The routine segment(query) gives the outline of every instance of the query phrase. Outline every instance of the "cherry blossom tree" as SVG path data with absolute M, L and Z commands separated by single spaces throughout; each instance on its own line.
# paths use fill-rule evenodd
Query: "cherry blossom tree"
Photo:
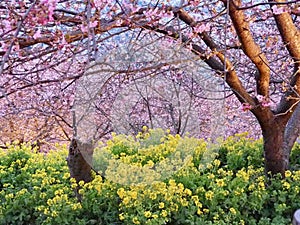
M 1 18 L 0 50 L 1 62 L 1 98 L 4 103 L 3 114 L 16 115 L 21 112 L 27 112 L 32 119 L 38 115 L 51 116 L 55 121 L 54 130 L 60 123 L 62 135 L 67 135 L 72 126 L 69 106 L 73 100 L 74 84 L 84 74 L 86 66 L 104 52 L 124 43 L 122 39 L 112 42 L 112 38 L 131 31 L 138 33 L 136 38 L 141 40 L 148 33 L 155 35 L 162 39 L 171 38 L 201 59 L 221 78 L 226 82 L 226 94 L 232 93 L 241 104 L 241 110 L 248 111 L 254 115 L 260 127 L 264 141 L 265 164 L 266 172 L 283 174 L 288 167 L 290 151 L 299 134 L 300 128 L 298 123 L 300 111 L 298 106 L 300 89 L 300 63 L 299 1 L 225 0 L 203 1 L 194 0 L 184 1 L 140 1 L 126 0 L 122 1 L 94 0 L 77 1 L 69 0 L 31 0 L 25 1 L 5 0 L 0 2 Z

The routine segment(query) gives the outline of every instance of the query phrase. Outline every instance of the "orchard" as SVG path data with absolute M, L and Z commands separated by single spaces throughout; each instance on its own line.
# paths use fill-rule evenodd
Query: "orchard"
M 199 175 L 202 162 L 204 172 L 214 160 L 220 160 L 220 166 L 232 165 L 227 160 L 234 155 L 222 155 L 222 146 L 235 135 L 247 131 L 250 143 L 255 142 L 260 155 L 242 158 L 249 162 L 232 173 L 239 173 L 245 169 L 254 180 L 264 174 L 265 188 L 271 187 L 264 200 L 272 199 L 270 190 L 288 190 L 287 186 L 276 186 L 277 182 L 294 181 L 298 180 L 299 161 L 297 140 L 300 132 L 300 42 L 300 1 L 223 0 L 203 1 L 198 0 L 164 1 L 116 0 L 1 0 L 0 8 L 0 145 L 8 159 L 12 146 L 19 148 L 29 142 L 36 151 L 46 155 L 59 145 L 69 144 L 66 166 L 78 186 L 73 184 L 78 200 L 84 202 L 84 183 L 94 185 L 97 179 L 107 179 L 105 171 L 115 165 L 117 171 L 120 166 L 114 164 L 107 158 L 142 167 L 146 165 L 157 170 L 167 156 L 177 172 L 158 180 L 169 185 L 170 180 L 189 186 L 193 194 L 200 196 L 193 185 L 181 180 L 179 167 Z M 110 197 L 123 203 L 113 205 L 115 216 L 122 221 L 140 221 L 133 206 L 124 203 L 124 195 L 120 193 L 120 184 L 106 184 L 113 188 Z M 256 223 L 267 224 L 270 220 L 263 221 L 257 218 L 272 218 L 272 211 L 256 215 L 234 213 L 238 206 L 231 203 L 222 210 L 236 216 L 236 224 L 242 224 L 242 216 L 251 215 Z M 198 154 L 190 152 L 198 148 L 199 143 L 179 141 L 175 147 L 169 141 L 178 136 L 205 141 L 209 154 Z M 162 217 L 166 218 L 148 224 L 162 224 L 176 220 L 174 202 L 170 200 L 164 203 L 169 205 Z M 282 219 L 300 206 L 297 202 L 292 206 L 276 206 L 276 212 L 282 212 Z M 151 137 L 154 128 L 162 128 L 167 134 L 160 140 Z M 160 158 L 144 149 L 149 147 L 146 143 L 149 137 L 155 151 L 162 154 Z M 128 135 L 129 141 L 115 142 L 116 134 Z M 4 183 L 0 183 L 4 196 L 12 189 Z M 178 146 L 188 146 L 188 154 L 184 151 L 176 153 Z M 150 220 L 155 213 L 148 210 L 143 215 Z M 15 168 L 9 158 L 2 166 Z M 195 159 L 196 156 L 210 158 L 210 162 Z M 186 191 L 179 200 L 192 198 Z M 222 190 L 221 177 L 214 181 Z M 231 181 L 236 175 L 227 174 L 223 175 Z M 231 219 L 222 217 L 223 224 L 230 223 Z M 243 152 L 235 151 L 237 161 Z M 205 220 L 216 221 L 211 214 Z M 259 171 L 252 172 L 251 162 Z M 206 191 L 216 191 L 206 184 Z M 162 203 L 157 202 L 159 211 L 163 209 Z M 43 218 L 33 217 L 30 219 L 43 221 Z M 299 198 L 297 188 L 292 191 Z M 10 197 L 3 197 L 8 205 Z M 141 201 L 139 207 L 145 206 L 146 202 Z M 79 206 L 70 202 L 70 208 Z M 194 166 L 187 161 L 192 157 Z M 290 200 L 281 199 L 283 205 Z M 150 155 L 155 166 L 151 167 Z M 124 192 L 131 192 L 126 185 Z M 103 159 L 103 165 L 99 164 L 99 159 Z M 193 225 L 202 220 L 195 219 Z M 213 198 L 205 195 L 207 201 Z M 0 207 L 0 214 L 6 210 Z M 100 154 L 99 149 L 107 149 Z M 171 146 L 162 146 L 168 142 Z

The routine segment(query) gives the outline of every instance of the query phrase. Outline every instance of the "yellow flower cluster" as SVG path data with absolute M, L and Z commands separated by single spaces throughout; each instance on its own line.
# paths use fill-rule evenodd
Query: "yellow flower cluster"
M 188 164 L 191 165 L 192 156 L 196 148 L 198 148 L 200 141 L 196 139 L 188 138 L 182 138 L 178 135 L 173 136 L 162 131 L 157 134 L 153 131 L 149 129 L 148 133 L 138 135 L 137 137 L 121 135 L 114 135 L 111 140 L 107 141 L 107 145 L 95 151 L 95 156 L 102 159 L 102 165 L 103 163 L 103 159 L 106 160 L 107 167 L 105 169 L 106 177 L 115 183 L 119 183 L 125 185 L 144 183 L 148 184 L 168 178 Z M 214 164 L 221 164 L 217 159 Z
M 107 142 L 107 146 L 95 151 L 96 158 L 101 159 L 104 166 L 102 167 L 107 179 L 103 180 L 101 176 L 93 175 L 94 180 L 86 184 L 82 181 L 77 184 L 74 178 L 71 178 L 64 158 L 65 154 L 51 152 L 46 157 L 41 154 L 35 154 L 26 160 L 18 159 L 7 167 L 0 164 L 0 176 L 7 178 L 9 173 L 17 171 L 23 175 L 22 181 L 31 180 L 19 189 L 18 179 L 2 184 L 0 196 L 4 203 L 0 207 L 0 214 L 6 210 L 6 206 L 15 202 L 20 202 L 28 207 L 32 204 L 36 215 L 40 215 L 39 219 L 44 218 L 44 223 L 55 223 L 72 212 L 76 214 L 89 210 L 95 204 L 99 204 L 92 209 L 97 212 L 90 212 L 97 214 L 101 217 L 103 210 L 102 206 L 108 204 L 110 209 L 114 214 L 114 219 L 123 224 L 133 224 L 150 225 L 165 224 L 169 221 L 183 218 L 187 215 L 193 215 L 194 224 L 203 224 L 209 222 L 220 224 L 245 224 L 243 212 L 252 217 L 253 212 L 261 212 L 265 202 L 270 198 L 277 200 L 278 196 L 286 198 L 286 202 L 278 201 L 274 208 L 277 214 L 285 215 L 292 209 L 288 203 L 292 199 L 298 199 L 300 190 L 298 183 L 300 176 L 300 171 L 285 171 L 285 179 L 272 181 L 277 188 L 273 190 L 273 185 L 267 188 L 263 169 L 251 166 L 241 168 L 235 165 L 227 166 L 217 158 L 204 165 L 200 165 L 197 157 L 201 158 L 206 144 L 198 140 L 186 139 L 163 133 L 164 136 L 153 134 L 147 130 L 148 133 L 141 133 L 136 137 L 114 135 L 113 139 Z M 232 154 L 233 160 L 237 156 L 241 159 L 243 151 L 233 145 L 228 147 L 233 153 L 237 152 L 237 155 Z M 81 188 L 78 192 L 82 195 L 83 203 L 77 202 L 72 189 L 79 187 Z M 249 200 L 249 207 L 243 207 Z M 248 156 L 246 160 L 251 160 L 252 156 Z M 23 199 L 30 199 L 31 203 Z M 106 224 L 113 224 L 109 222 L 102 222 Z M 36 198 L 38 203 L 34 206 Z M 26 185 L 30 186 L 30 190 Z
M 242 178 L 245 182 L 248 182 L 250 177 L 250 174 L 246 172 L 244 168 L 240 170 L 236 173 L 236 177 Z

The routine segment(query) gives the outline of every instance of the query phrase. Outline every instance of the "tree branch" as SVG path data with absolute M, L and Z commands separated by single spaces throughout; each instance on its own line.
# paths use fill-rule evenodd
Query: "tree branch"
M 229 8 L 229 14 L 233 23 L 235 29 L 241 43 L 242 44 L 242 48 L 244 52 L 255 65 L 259 71 L 259 75 L 257 78 L 257 93 L 264 96 L 269 96 L 270 72 L 269 64 L 267 59 L 265 55 L 262 51 L 259 45 L 255 42 L 251 32 L 249 24 L 246 19 L 243 11 L 238 10 L 236 7 L 241 5 L 241 0 L 234 0 L 230 1 Z
M 273 14 L 279 31 L 282 39 L 288 51 L 294 62 L 294 72 L 291 78 L 290 84 L 290 88 L 282 98 L 279 106 L 276 113 L 281 114 L 287 111 L 297 102 L 300 95 L 300 33 L 297 27 L 296 27 L 290 14 L 286 12 L 279 14 Z M 290 110 L 291 112 L 286 114 L 287 119 L 289 118 L 295 106 Z M 285 0 L 276 0 L 277 3 L 285 3 Z
M 234 69 L 234 67 L 231 62 L 227 59 L 225 59 L 225 57 L 220 48 L 206 32 L 203 32 L 199 34 L 200 37 L 211 50 L 212 50 L 222 63 L 218 62 L 215 58 L 216 62 L 208 62 L 204 60 L 211 68 L 213 68 L 212 66 L 218 65 L 220 71 L 222 71 L 226 73 L 224 77 L 225 77 L 226 82 L 230 87 L 237 97 L 241 103 L 247 102 L 251 105 L 255 105 L 255 103 L 253 99 L 246 90 L 239 78 Z M 196 25 L 196 23 L 194 20 L 188 13 L 181 9 L 177 9 L 174 13 L 176 15 L 184 22 L 190 26 L 192 27 Z M 193 50 L 195 51 L 199 49 L 199 47 L 201 52 L 201 47 L 197 46 L 198 45 L 193 45 Z M 224 67 L 223 64 L 226 64 L 226 71 L 224 71 Z

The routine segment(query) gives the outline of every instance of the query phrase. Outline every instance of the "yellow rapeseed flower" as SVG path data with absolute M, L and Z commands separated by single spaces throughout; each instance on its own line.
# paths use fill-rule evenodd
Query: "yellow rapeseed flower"
M 167 211 L 166 210 L 162 210 L 161 215 L 163 217 L 167 217 L 168 215 Z
M 208 165 L 207 163 L 207 168 L 210 169 L 214 168 L 213 167 L 213 166 L 210 162 Z
M 75 210 L 83 208 L 82 207 L 80 203 L 74 203 L 76 204 L 72 204 L 72 209 Z
M 10 193 L 4 196 L 6 197 L 4 198 L 9 199 L 13 199 L 14 198 L 14 194 L 12 193 Z
M 189 203 L 186 198 L 182 198 L 181 200 L 180 198 L 180 202 L 182 206 L 188 206 Z
M 121 213 L 120 215 L 119 213 L 119 218 L 121 221 L 125 219 L 124 214 L 125 213 Z
M 52 211 L 51 216 L 53 217 L 57 217 L 58 215 L 57 211 Z
M 10 183 L 4 183 L 3 186 L 5 188 L 9 187 L 10 185 Z
M 227 176 L 232 176 L 233 175 L 233 171 L 232 170 L 228 170 L 227 172 Z
M 124 205 L 128 205 L 130 203 L 130 199 L 127 195 L 126 197 L 124 197 L 123 201 L 122 201 Z
M 204 209 L 203 210 L 204 213 L 209 213 L 209 209 L 206 208 Z
M 216 158 L 213 162 L 213 164 L 217 167 L 219 167 L 221 163 L 221 161 L 217 159 Z
M 285 176 L 286 178 L 291 177 L 292 173 L 290 170 L 286 170 L 288 171 L 285 171 Z
M 59 195 L 63 194 L 63 190 L 59 189 L 60 190 L 56 190 L 54 193 L 55 195 Z
M 294 175 L 292 175 L 293 180 L 296 181 L 300 180 L 300 170 L 296 170 L 298 171 L 294 171 Z
M 49 183 L 48 178 L 44 178 L 42 181 L 42 185 L 41 186 L 43 187 L 48 185 Z
M 225 176 L 226 175 L 226 171 L 222 168 L 218 169 L 217 173 L 222 176 Z
M 200 208 L 198 208 L 197 213 L 198 215 L 202 215 L 203 213 Z
M 169 181 L 169 185 L 172 186 L 176 186 L 176 184 L 175 180 L 171 179 Z
M 140 224 L 140 223 L 137 217 L 134 217 L 132 220 L 133 223 L 136 224 Z
M 101 185 L 97 184 L 95 186 L 94 184 L 95 191 L 96 189 L 99 194 L 101 191 Z
M 207 191 L 205 194 L 206 199 L 208 200 L 212 200 L 214 196 L 214 193 L 211 191 Z
M 83 195 L 85 191 L 83 190 L 85 189 L 81 189 L 77 192 L 81 195 Z
M 45 208 L 44 211 L 44 213 L 46 216 L 49 212 L 48 208 Z
M 181 183 L 178 184 L 178 190 L 179 188 L 178 193 L 182 193 L 184 190 L 184 185 Z
M 213 218 L 214 222 L 215 221 L 219 220 L 219 215 L 217 213 Z
M 196 191 L 198 193 L 205 192 L 205 188 L 201 186 L 202 187 L 198 187 Z
M 225 184 L 224 179 L 217 179 L 216 182 L 217 186 L 221 187 L 225 186 Z
M 151 168 L 155 165 L 153 161 L 151 160 L 150 159 L 147 163 L 147 167 L 148 166 Z
M 193 195 L 191 198 L 195 203 L 198 202 L 199 202 L 199 197 L 197 195 Z
M 157 198 L 157 194 L 153 192 L 151 194 L 150 192 L 150 196 L 149 194 L 150 199 L 155 200 Z
M 244 189 L 242 188 L 237 187 L 237 188 L 234 192 L 234 194 L 238 196 L 238 195 L 242 195 L 240 194 L 244 193 Z
M 255 185 L 254 184 L 250 184 L 252 185 L 249 185 L 248 190 L 251 191 L 255 189 Z
M 229 191 L 227 190 L 223 190 L 222 193 L 224 196 L 228 196 L 229 195 Z
M 164 202 L 160 202 L 159 205 L 159 209 L 165 208 L 163 207 L 165 206 Z
M 198 208 L 202 208 L 203 206 L 201 202 L 197 202 L 196 205 Z
M 235 215 L 236 214 L 236 210 L 235 209 L 231 207 L 229 210 L 231 213 Z
M 167 201 L 171 201 L 173 197 L 173 194 L 169 193 L 170 192 L 165 192 L 164 199 Z
M 47 205 L 51 206 L 53 203 L 52 199 L 48 199 L 47 201 Z
M 192 191 L 191 190 L 186 188 L 184 191 L 184 194 L 188 196 L 191 196 L 192 195 Z
M 44 210 L 44 206 L 38 206 L 37 209 L 37 211 L 43 211 Z
M 264 181 L 259 181 L 258 185 L 258 189 L 261 190 L 265 190 L 265 185 Z
M 125 192 L 124 188 L 119 188 L 117 191 L 118 196 L 122 199 L 124 198 L 125 194 Z
M 285 189 L 289 189 L 291 185 L 287 182 L 285 181 L 283 182 L 283 186 Z
M 68 179 L 70 177 L 70 173 L 64 173 L 63 178 L 64 179 Z
M 243 170 L 239 170 L 236 175 L 236 176 L 241 178 L 246 182 L 248 182 L 250 177 L 248 173 L 247 172 Z
M 137 199 L 137 197 L 138 193 L 135 191 L 129 191 L 128 193 L 132 199 Z
M 208 180 L 209 179 L 213 179 L 215 176 L 215 175 L 211 173 L 207 175 Z
M 145 210 L 144 215 L 146 218 L 150 218 L 152 214 L 150 211 L 146 211 Z

